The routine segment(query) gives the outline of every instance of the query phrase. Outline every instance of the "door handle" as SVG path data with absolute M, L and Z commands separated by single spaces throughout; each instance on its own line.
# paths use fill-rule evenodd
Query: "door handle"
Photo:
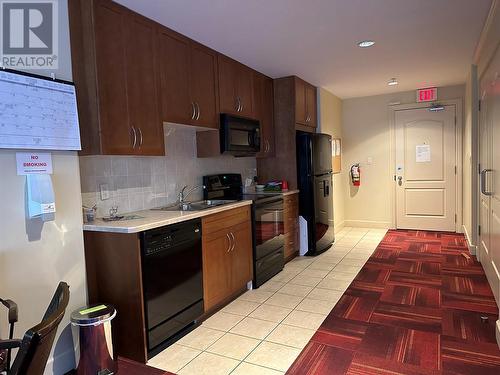
M 398 185 L 401 186 L 402 184 L 402 176 L 398 176 L 397 178 L 398 182 Z
M 196 111 L 194 102 L 191 103 L 192 111 L 191 119 L 194 120 L 196 115 Z
M 199 120 L 201 113 L 199 104 L 196 101 L 195 104 L 197 111 L 196 120 Z
M 141 128 L 138 128 L 139 134 L 139 147 L 140 149 L 143 143 L 143 134 Z
M 131 126 L 131 130 L 133 134 L 132 148 L 135 149 L 135 148 L 137 144 L 137 135 L 136 130 L 134 126 Z
M 486 186 L 486 181 L 487 173 L 489 172 L 493 172 L 493 170 L 491 169 L 483 169 L 480 173 L 480 187 L 481 193 L 487 196 L 492 196 L 493 194 L 493 192 L 491 192 L 487 191 Z
M 226 236 L 228 240 L 228 247 L 227 252 L 228 254 L 231 250 L 232 244 L 231 238 L 229 234 L 230 233 L 226 233 Z
M 230 232 L 230 233 L 232 240 L 232 246 L 231 251 L 233 251 L 235 249 L 236 243 L 235 237 L 233 233 L 234 232 Z

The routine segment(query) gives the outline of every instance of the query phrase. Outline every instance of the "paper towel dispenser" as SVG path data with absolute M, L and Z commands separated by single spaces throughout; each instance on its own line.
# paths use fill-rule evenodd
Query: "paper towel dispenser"
M 40 218 L 44 221 L 49 221 L 54 220 L 56 210 L 55 203 L 55 197 L 52 184 L 51 175 L 47 174 L 30 174 L 26 176 L 27 178 L 27 203 L 28 217 L 31 219 Z

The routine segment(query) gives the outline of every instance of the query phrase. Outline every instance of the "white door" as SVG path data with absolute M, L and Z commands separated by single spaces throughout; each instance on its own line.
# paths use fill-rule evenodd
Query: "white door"
M 396 227 L 400 229 L 412 229 L 442 231 L 455 231 L 456 215 L 456 112 L 455 105 L 448 105 L 439 110 L 432 110 L 425 108 L 395 111 L 395 126 L 396 170 L 395 174 L 396 192 Z
M 500 72 L 500 52 L 499 50 L 481 80 L 480 84 L 482 96 L 479 123 L 479 161 L 480 165 L 479 220 L 480 230 L 478 255 L 489 281 L 497 302 L 500 302 L 500 293 L 499 289 L 500 279 L 500 192 L 498 188 L 500 184 L 500 132 L 500 80 L 498 76 Z

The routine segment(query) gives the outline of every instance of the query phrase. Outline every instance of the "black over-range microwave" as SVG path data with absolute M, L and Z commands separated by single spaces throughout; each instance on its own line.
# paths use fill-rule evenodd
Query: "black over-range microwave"
M 237 156 L 252 156 L 260 151 L 260 143 L 261 133 L 259 121 L 235 116 L 227 114 L 221 114 L 220 123 L 220 143 L 221 153 L 230 154 Z

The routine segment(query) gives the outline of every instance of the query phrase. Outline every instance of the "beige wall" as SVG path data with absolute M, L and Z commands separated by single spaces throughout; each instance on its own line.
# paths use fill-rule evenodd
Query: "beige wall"
M 319 88 L 318 93 L 319 131 L 330 135 L 333 137 L 338 137 L 342 138 L 342 100 L 325 89 Z M 333 181 L 334 221 L 335 231 L 340 230 L 344 225 L 345 216 L 344 211 L 344 195 L 345 189 L 342 185 L 345 180 L 343 177 L 346 173 L 343 167 L 339 174 L 334 174 Z
M 86 303 L 86 290 L 81 207 L 81 195 L 78 157 L 76 152 L 53 152 L 53 181 L 57 210 L 54 221 L 43 224 L 36 220 L 26 220 L 25 205 L 25 176 L 17 176 L 15 164 L 15 151 L 7 150 L 0 150 L 0 170 L 2 174 L 0 188 L 2 215 L 0 219 L 0 296 L 17 301 L 19 309 L 19 322 L 16 326 L 15 337 L 20 338 L 27 329 L 39 323 L 59 281 L 64 280 L 70 285 L 71 296 L 67 312 L 59 328 L 53 349 L 46 368 L 46 374 L 64 374 L 74 366 L 74 353 L 69 321 L 70 312 Z M 59 0 L 59 70 L 55 72 L 57 78 L 71 80 L 71 69 L 67 6 L 67 0 Z M 5 309 L 0 307 L 0 337 L 5 338 L 7 334 L 7 329 Z M 37 71 L 37 75 L 49 72 Z
M 393 168 L 390 164 L 390 154 L 391 140 L 389 118 L 389 103 L 415 103 L 415 91 L 408 91 L 391 94 L 342 100 L 343 167 L 344 173 L 342 177 L 345 200 L 345 224 L 349 226 L 361 226 L 390 227 L 393 219 L 393 205 L 391 194 L 393 187 Z M 438 88 L 438 99 L 464 99 L 464 85 Z M 349 169 L 351 165 L 359 162 L 361 166 L 361 187 L 355 188 L 349 182 Z

